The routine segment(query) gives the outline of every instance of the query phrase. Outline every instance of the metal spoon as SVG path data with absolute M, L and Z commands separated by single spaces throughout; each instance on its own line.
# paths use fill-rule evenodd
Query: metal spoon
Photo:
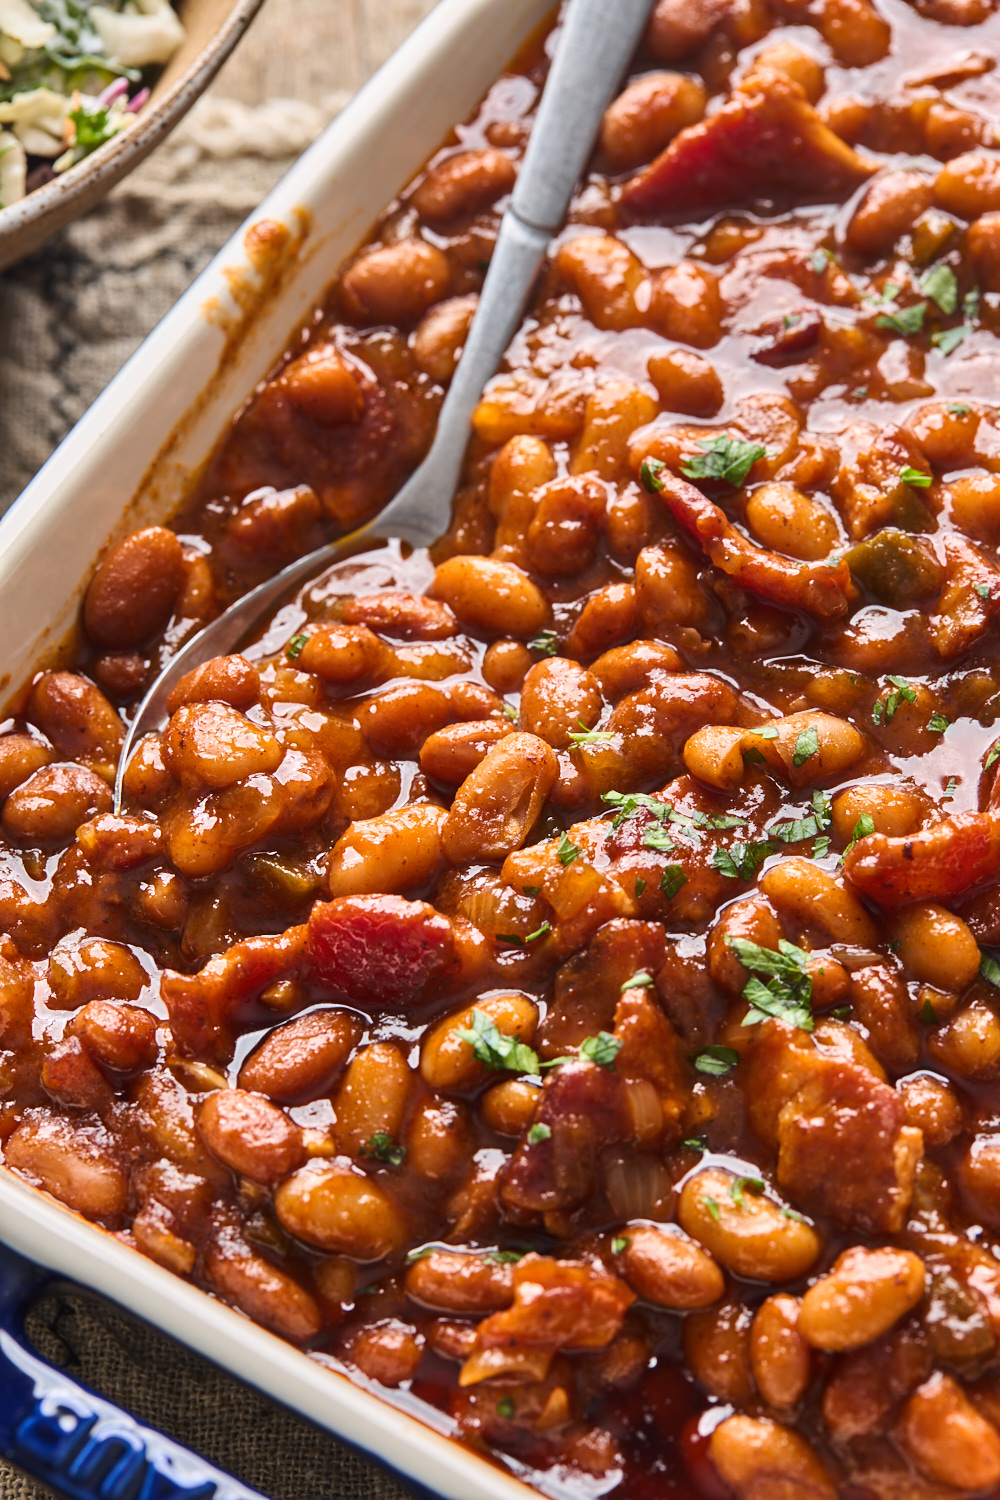
M 185 644 L 156 679 L 142 701 L 123 743 L 115 785 L 115 811 L 121 807 L 124 770 L 138 739 L 165 720 L 168 695 L 183 675 L 210 658 L 228 653 L 291 587 L 356 549 L 359 540 L 396 537 L 417 547 L 428 546 L 445 531 L 469 435 L 470 419 L 486 382 L 495 372 L 518 325 L 551 238 L 562 223 L 575 186 L 593 147 L 600 121 L 637 46 L 653 6 L 653 0 L 570 0 L 562 31 L 511 202 L 504 215 L 467 343 L 440 413 L 435 439 L 424 461 L 382 512 L 356 531 L 301 558 L 241 598 Z

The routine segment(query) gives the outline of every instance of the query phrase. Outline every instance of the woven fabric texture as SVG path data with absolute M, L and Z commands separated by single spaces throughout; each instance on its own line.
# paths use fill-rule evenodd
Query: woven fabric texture
M 360 84 L 431 8 L 435 0 L 271 0 L 214 86 L 173 136 L 99 207 L 0 278 L 0 512 L 8 506 L 146 335 L 294 159 Z M 273 1500 L 403 1500 L 407 1492 L 395 1479 L 306 1423 L 149 1328 L 85 1296 L 48 1297 L 30 1316 L 30 1332 L 39 1353 L 137 1416 L 172 1435 Z M 43 1500 L 48 1492 L 0 1462 L 0 1500 Z

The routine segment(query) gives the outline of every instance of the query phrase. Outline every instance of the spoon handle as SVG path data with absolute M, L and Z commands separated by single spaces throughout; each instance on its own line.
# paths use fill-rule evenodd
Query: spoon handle
M 551 238 L 564 219 L 572 194 L 593 148 L 602 117 L 637 46 L 653 6 L 653 0 L 570 0 L 552 63 L 512 198 L 502 221 L 479 302 L 463 352 L 440 413 L 436 437 L 424 465 L 375 521 L 380 535 L 398 528 L 414 545 L 428 545 L 443 533 L 464 457 L 470 420 L 487 381 L 494 375 L 520 323 L 530 293 Z M 435 482 L 427 484 L 428 470 Z

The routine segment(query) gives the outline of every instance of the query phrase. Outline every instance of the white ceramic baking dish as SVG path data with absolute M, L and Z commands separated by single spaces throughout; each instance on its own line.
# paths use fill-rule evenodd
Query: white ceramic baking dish
M 360 244 L 381 210 L 486 91 L 502 67 L 551 8 L 551 0 L 444 0 L 283 180 L 137 352 L 0 523 L 0 685 L 8 696 L 64 638 L 95 560 L 117 535 L 171 514 L 232 415 L 266 372 L 342 263 Z M 372 1454 L 421 1487 L 450 1500 L 514 1500 L 532 1493 L 515 1477 L 466 1451 L 438 1431 L 345 1380 L 0 1169 L 0 1241 L 31 1261 L 104 1294 L 317 1423 Z M 36 1281 L 24 1261 L 13 1255 L 0 1263 L 0 1447 L 63 1494 L 119 1500 L 248 1495 L 248 1491 L 86 1394 L 24 1353 L 17 1330 L 20 1308 Z M 147 1475 L 137 1491 L 135 1464 Z

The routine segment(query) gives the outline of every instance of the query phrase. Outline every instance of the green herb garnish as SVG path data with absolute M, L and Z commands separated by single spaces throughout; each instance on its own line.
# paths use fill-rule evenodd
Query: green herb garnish
M 697 1054 L 693 1060 L 693 1065 L 698 1072 L 710 1076 L 724 1076 L 740 1062 L 740 1054 L 732 1048 L 719 1045 L 710 1045 Z
M 687 478 L 723 481 L 739 489 L 743 484 L 755 462 L 767 456 L 768 450 L 763 445 L 720 434 L 699 443 L 702 453 L 681 465 L 681 471 Z

